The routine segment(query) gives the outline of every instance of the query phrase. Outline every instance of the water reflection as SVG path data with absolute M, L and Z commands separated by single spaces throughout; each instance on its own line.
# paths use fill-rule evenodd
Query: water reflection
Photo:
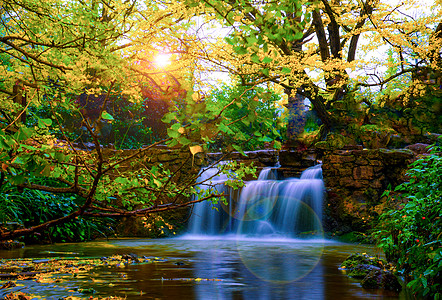
M 65 279 L 58 283 L 39 285 L 34 281 L 22 284 L 30 286 L 44 299 L 57 299 L 70 295 L 84 299 L 90 297 L 75 291 L 75 287 L 86 289 L 93 287 L 96 292 L 93 297 L 120 296 L 129 299 L 307 299 L 406 299 L 405 295 L 394 295 L 379 291 L 363 290 L 358 283 L 346 277 L 337 267 L 352 252 L 365 252 L 376 255 L 372 247 L 343 244 L 322 240 L 250 239 L 239 239 L 224 237 L 202 240 L 188 235 L 188 238 L 176 239 L 146 240 L 142 239 L 41 246 L 32 246 L 16 251 L 0 251 L 0 257 L 62 257 L 64 252 L 76 252 L 83 256 L 109 256 L 114 254 L 133 253 L 142 256 L 164 258 L 154 263 L 141 265 L 133 264 L 96 268 L 90 273 L 84 273 L 75 277 L 71 274 L 62 274 L 58 277 Z M 0 300 L 9 291 L 0 290 Z

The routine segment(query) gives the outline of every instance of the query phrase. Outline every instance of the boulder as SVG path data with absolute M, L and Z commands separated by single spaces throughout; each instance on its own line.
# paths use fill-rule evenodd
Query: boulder
M 359 279 L 363 279 L 372 271 L 382 270 L 381 269 L 381 268 L 368 264 L 359 264 L 351 270 L 348 274 L 348 276 L 354 278 Z
M 365 277 L 361 282 L 361 286 L 366 289 L 377 289 L 381 288 L 392 291 L 399 292 L 403 289 L 397 278 L 391 271 L 386 270 L 382 270 L 378 268 L 379 269 L 372 269 Z

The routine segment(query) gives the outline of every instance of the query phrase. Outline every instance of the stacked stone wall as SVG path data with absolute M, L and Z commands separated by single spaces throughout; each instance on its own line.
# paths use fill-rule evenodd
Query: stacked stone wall
M 321 160 L 326 190 L 326 194 L 324 206 L 324 230 L 335 232 L 366 231 L 371 225 L 371 221 L 388 206 L 393 204 L 387 202 L 387 197 L 380 197 L 386 188 L 393 188 L 406 180 L 405 173 L 409 164 L 414 160 L 419 152 L 408 149 L 361 149 L 318 151 L 312 150 L 265 150 L 245 152 L 246 156 L 236 152 L 225 157 L 220 153 L 209 153 L 204 157 L 200 154 L 194 157 L 187 151 L 174 150 L 158 147 L 146 152 L 138 158 L 138 162 L 129 168 L 136 168 L 161 164 L 176 172 L 185 161 L 184 167 L 176 173 L 176 180 L 182 180 L 186 176 L 198 173 L 200 167 L 220 159 L 227 160 L 233 160 L 248 165 L 252 163 L 257 167 L 257 176 L 262 168 L 280 164 L 277 176 L 281 179 L 300 176 L 301 172 L 307 168 L 316 164 Z M 130 155 L 135 153 L 131 150 L 118 151 L 106 149 L 108 155 Z M 174 215 L 174 219 L 185 219 L 187 215 L 186 210 L 182 210 L 180 216 Z M 130 233 L 135 234 L 133 226 Z M 129 232 L 124 232 L 127 236 Z
M 386 203 L 387 197 L 381 198 L 384 189 L 393 188 L 406 180 L 405 174 L 408 166 L 416 157 L 415 153 L 407 149 L 394 150 L 382 149 L 362 149 L 360 150 L 337 150 L 324 153 L 323 158 L 323 175 L 327 192 L 325 207 L 325 217 L 324 223 L 326 231 L 340 231 L 344 232 L 355 231 L 363 231 L 369 228 L 371 221 L 391 203 Z

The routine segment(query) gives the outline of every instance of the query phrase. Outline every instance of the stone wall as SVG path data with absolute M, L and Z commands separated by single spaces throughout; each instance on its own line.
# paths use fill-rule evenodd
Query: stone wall
M 119 170 L 136 170 L 142 168 L 150 168 L 154 166 L 162 166 L 166 169 L 170 169 L 174 181 L 184 183 L 193 177 L 195 179 L 205 159 L 201 152 L 193 156 L 188 149 L 171 149 L 164 146 L 158 146 L 138 154 L 139 150 L 119 150 L 103 148 L 103 157 L 118 157 L 122 158 L 137 154 L 132 163 L 127 163 L 120 166 Z M 116 233 L 120 236 L 155 237 L 158 235 L 159 230 L 151 231 L 144 227 L 143 220 L 138 217 L 123 217 L 116 227 Z M 179 232 L 188 218 L 189 212 L 188 208 L 184 208 L 173 211 L 161 213 L 162 220 L 155 223 L 167 222 L 175 227 L 171 231 Z
M 268 149 L 268 150 L 249 151 L 243 152 L 247 155 L 245 156 L 238 152 L 234 152 L 222 159 L 227 160 L 235 160 L 240 163 L 244 163 L 247 165 L 253 164 L 257 169 L 257 176 L 264 167 L 273 167 L 279 165 L 278 170 L 277 168 L 279 178 L 299 177 L 303 170 L 318 163 L 317 162 L 316 157 L 317 155 L 314 150 L 280 150 L 280 151 Z M 222 158 L 222 153 L 210 153 L 206 155 L 209 162 L 213 162 Z
M 183 176 L 190 176 L 198 173 L 205 160 L 202 154 L 198 153 L 194 157 L 188 149 L 171 149 L 165 146 L 160 145 L 142 152 L 142 153 L 136 155 L 135 159 L 129 164 L 124 164 L 120 166 L 120 170 L 136 169 L 162 165 L 173 173 L 177 172 L 174 178 L 177 181 L 183 179 Z M 135 154 L 139 152 L 139 150 L 118 150 L 106 148 L 103 148 L 102 152 L 104 157 L 119 157 L 124 158 Z
M 326 188 L 326 194 L 324 206 L 324 230 L 332 232 L 339 231 L 343 233 L 353 231 L 364 231 L 370 227 L 370 221 L 380 213 L 386 206 L 386 197 L 381 197 L 384 190 L 390 187 L 394 187 L 406 180 L 405 173 L 409 164 L 416 159 L 417 154 L 422 153 L 425 145 L 417 147 L 410 146 L 406 149 L 359 149 L 319 151 L 312 150 L 265 150 L 245 152 L 246 156 L 235 152 L 226 157 L 219 153 L 209 153 L 204 157 L 200 154 L 192 158 L 190 152 L 170 149 L 160 147 L 150 150 L 140 157 L 136 167 L 162 164 L 176 171 L 184 160 L 186 166 L 176 174 L 176 180 L 181 180 L 185 176 L 193 175 L 197 173 L 200 167 L 220 159 L 227 160 L 235 160 L 241 163 L 249 164 L 253 163 L 257 168 L 257 176 L 262 168 L 280 165 L 277 170 L 279 178 L 299 177 L 302 171 L 322 160 L 323 175 Z M 126 223 L 127 229 L 120 232 L 126 235 L 145 235 L 143 228 Z M 186 219 L 188 214 L 185 209 L 171 215 L 176 223 Z M 106 155 L 114 155 L 119 151 L 111 150 L 105 150 L 110 152 Z M 123 155 L 129 155 L 134 152 L 126 149 Z
M 425 150 L 425 144 L 417 144 L 406 147 L 409 149 L 364 149 L 358 146 L 347 150 L 283 150 L 279 151 L 273 150 L 267 150 L 247 152 L 245 157 L 238 153 L 233 153 L 229 158 L 248 164 L 253 162 L 257 169 L 257 174 L 265 166 L 275 166 L 279 162 L 280 166 L 277 170 L 279 179 L 300 176 L 302 171 L 322 160 L 323 175 L 326 188 L 326 194 L 324 206 L 324 230 L 331 232 L 337 232 L 364 231 L 370 228 L 370 222 L 388 206 L 387 197 L 381 198 L 382 193 L 389 187 L 393 188 L 406 180 L 405 173 L 410 163 L 416 159 L 417 154 L 422 154 Z M 209 154 L 209 160 L 220 159 L 221 153 L 216 154 Z
M 324 225 L 326 231 L 340 231 L 344 233 L 352 231 L 363 231 L 369 228 L 371 220 L 379 214 L 387 206 L 386 197 L 381 197 L 384 190 L 390 187 L 394 187 L 406 180 L 405 173 L 409 164 L 417 157 L 413 151 L 406 149 L 397 149 L 393 150 L 383 149 L 361 149 L 359 150 L 337 150 L 324 153 L 322 169 L 327 193 L 325 205 L 325 216 Z

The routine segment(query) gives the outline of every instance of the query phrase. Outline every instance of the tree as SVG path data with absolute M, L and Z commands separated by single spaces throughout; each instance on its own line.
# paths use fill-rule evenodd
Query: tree
M 220 110 L 225 108 L 224 116 L 230 120 L 242 120 L 232 124 L 228 129 L 229 134 L 220 134 L 214 138 L 213 144 L 208 147 L 215 152 L 225 148 L 231 147 L 230 145 L 235 144 L 235 140 L 242 139 L 250 139 L 250 142 L 243 146 L 244 150 L 258 150 L 264 148 L 266 144 L 276 143 L 278 149 L 283 138 L 281 132 L 283 129 L 283 119 L 281 115 L 282 109 L 277 107 L 277 103 L 281 97 L 275 93 L 267 90 L 262 87 L 250 88 L 239 84 L 235 85 L 223 85 L 218 89 L 213 91 L 205 100 L 210 110 Z M 240 101 L 233 101 L 238 98 Z M 253 115 L 249 112 L 255 112 Z
M 0 189 L 5 193 L 12 186 L 22 190 L 27 189 L 76 196 L 78 206 L 67 215 L 52 218 L 32 227 L 9 231 L 0 229 L 0 240 L 35 233 L 82 216 L 106 217 L 139 216 L 189 206 L 196 202 L 223 196 L 210 190 L 194 201 L 197 173 L 193 164 L 195 155 L 204 150 L 206 141 L 188 136 L 193 128 L 199 128 L 200 122 L 189 123 L 185 117 L 199 107 L 192 98 L 193 72 L 196 60 L 192 49 L 204 48 L 203 42 L 189 30 L 190 25 L 184 21 L 184 10 L 177 6 L 166 10 L 163 3 L 120 0 L 61 1 L 6 0 L 1 3 L 0 44 L 1 61 L 0 70 L 0 161 Z M 127 101 L 137 103 L 142 100 L 142 88 L 153 87 L 158 95 L 157 100 L 166 99 L 177 110 L 166 117 L 172 125 L 168 130 L 169 136 L 124 155 L 103 149 L 100 143 L 100 128 L 103 123 L 111 123 L 115 119 L 106 107 L 116 97 L 124 97 Z M 143 162 L 140 158 L 158 145 L 165 143 L 180 148 L 186 155 L 181 164 L 172 169 L 148 163 L 149 157 Z M 80 149 L 81 143 L 74 143 L 67 131 L 68 119 L 58 112 L 60 106 L 72 117 L 78 116 L 91 137 L 93 149 Z M 93 100 L 100 99 L 97 113 L 93 118 L 76 103 L 77 96 L 83 94 Z M 174 61 L 169 67 L 154 68 L 154 56 L 163 51 L 170 52 Z M 205 117 L 204 123 L 216 133 L 224 120 L 222 111 L 217 110 L 215 120 Z M 175 181 L 177 174 L 193 168 L 184 179 Z M 47 108 L 45 117 L 39 116 L 31 107 L 38 109 Z M 179 95 L 176 104 L 167 96 L 172 94 Z M 52 201 L 56 201 L 56 197 L 47 197 Z M 185 114 L 178 114 L 179 107 Z M 57 130 L 59 139 L 53 134 Z
M 210 61 L 223 65 L 230 71 L 243 78 L 245 84 L 253 85 L 258 83 L 271 82 L 282 86 L 289 97 L 289 105 L 299 110 L 305 98 L 311 101 L 314 109 L 324 125 L 323 133 L 344 130 L 349 124 L 361 122 L 352 118 L 348 118 L 348 113 L 361 111 L 362 106 L 370 106 L 374 104 L 371 99 L 354 100 L 353 94 L 362 88 L 380 87 L 405 74 L 417 74 L 429 69 L 433 72 L 440 72 L 441 64 L 440 54 L 442 31 L 440 4 L 434 4 L 430 12 L 416 16 L 411 16 L 406 12 L 418 2 L 410 1 L 393 4 L 387 1 L 349 1 L 333 0 L 309 1 L 256 1 L 242 0 L 224 1 L 206 0 L 202 1 L 184 0 L 185 4 L 193 8 L 200 7 L 199 16 L 211 20 L 216 20 L 231 31 L 226 40 L 228 45 L 218 42 L 217 58 L 211 56 Z M 380 58 L 374 57 L 373 52 L 387 45 L 399 59 L 394 73 L 379 74 L 376 69 L 387 67 L 393 62 Z M 423 82 L 414 76 L 415 95 L 423 92 Z

